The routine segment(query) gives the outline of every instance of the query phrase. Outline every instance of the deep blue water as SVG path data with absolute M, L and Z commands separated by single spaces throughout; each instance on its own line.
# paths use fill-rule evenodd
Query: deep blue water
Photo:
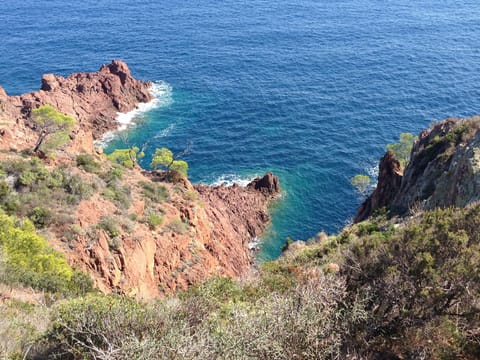
M 0 83 L 11 95 L 38 89 L 42 72 L 51 72 L 66 75 L 75 71 L 93 71 L 114 58 L 125 59 L 136 77 L 164 82 L 163 87 L 168 89 L 162 99 L 162 105 L 145 116 L 144 121 L 129 134 L 130 143 L 142 144 L 149 139 L 149 151 L 164 146 L 180 151 L 191 141 L 193 150 L 186 158 L 190 165 L 190 176 L 193 181 L 213 182 L 224 176 L 246 178 L 271 170 L 280 176 L 286 194 L 272 209 L 273 223 L 260 256 L 267 258 L 276 256 L 286 236 L 305 239 L 321 231 L 336 232 L 353 216 L 361 200 L 349 183 L 350 178 L 375 166 L 387 143 L 393 142 L 400 132 L 418 132 L 433 120 L 447 117 L 472 115 L 480 112 L 480 5 L 479 1 L 337 0 L 286 1 L 282 0 L 220 1 L 87 0 L 79 1 L 3 0 L 0 4 Z

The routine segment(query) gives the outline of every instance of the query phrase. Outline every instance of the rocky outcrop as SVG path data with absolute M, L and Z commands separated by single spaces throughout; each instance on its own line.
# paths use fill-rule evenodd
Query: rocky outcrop
M 278 177 L 270 173 L 268 173 L 261 177 L 254 179 L 251 183 L 247 185 L 248 188 L 252 188 L 266 194 L 275 195 L 280 193 L 280 186 Z
M 149 213 L 162 211 L 163 223 L 154 229 L 143 221 L 138 221 L 129 232 L 120 229 L 120 234 L 113 238 L 105 231 L 96 226 L 104 217 L 122 213 L 112 203 L 97 195 L 80 203 L 75 215 L 78 226 L 84 229 L 84 234 L 69 242 L 69 248 L 66 252 L 70 262 L 90 273 L 94 280 L 97 288 L 106 293 L 114 291 L 141 298 L 150 298 L 173 293 L 214 276 L 242 276 L 248 272 L 253 262 L 253 255 L 249 249 L 249 242 L 254 238 L 261 235 L 268 225 L 270 218 L 266 211 L 268 202 L 278 194 L 255 190 L 254 186 L 221 186 L 193 185 L 187 180 L 174 184 L 161 183 L 169 192 L 169 202 L 148 205 L 138 184 L 143 181 L 157 181 L 156 174 L 132 169 L 127 173 L 131 196 L 134 200 L 127 212 L 140 219 L 146 219 Z M 129 222 L 123 216 L 116 215 L 116 223 Z M 63 243 L 63 233 L 58 233 L 59 244 Z M 92 227 L 96 228 L 94 237 L 86 233 L 92 232 Z M 269 175 L 278 185 L 278 179 Z
M 76 118 L 77 126 L 71 135 L 71 143 L 51 165 L 67 167 L 98 191 L 93 196 L 62 211 L 73 215 L 71 223 L 54 224 L 48 229 L 51 243 L 65 254 L 71 264 L 88 272 L 94 280 L 97 288 L 106 293 L 114 291 L 142 298 L 149 298 L 172 293 L 213 276 L 240 276 L 248 271 L 253 260 L 249 242 L 263 233 L 270 219 L 267 213 L 267 203 L 281 191 L 278 178 L 270 173 L 255 180 L 246 187 L 193 185 L 186 179 L 178 179 L 175 184 L 164 182 L 164 174 L 144 171 L 137 167 L 123 169 L 126 173 L 113 190 L 108 188 L 104 179 L 97 174 L 88 173 L 76 165 L 75 157 L 80 151 L 93 154 L 104 174 L 112 170 L 112 165 L 105 157 L 94 152 L 93 141 L 118 126 L 116 119 L 118 112 L 127 112 L 135 108 L 138 104 L 152 99 L 149 89 L 150 83 L 133 79 L 125 62 L 114 61 L 94 73 L 78 73 L 65 77 L 49 74 L 43 76 L 41 90 L 28 94 L 8 97 L 0 87 L 0 150 L 21 150 L 31 147 L 36 138 L 30 116 L 32 110 L 44 104 L 51 104 L 60 111 Z M 152 200 L 145 195 L 145 182 L 154 188 L 159 187 L 167 194 L 164 200 Z M 112 192 L 128 189 L 124 195 L 130 200 L 120 205 L 112 199 Z M 148 221 L 154 215 L 158 223 L 154 225 Z
M 7 150 L 11 148 L 21 150 L 31 145 L 35 138 L 32 130 L 35 126 L 30 121 L 31 110 L 47 103 L 54 106 L 61 112 L 73 116 L 77 121 L 77 127 L 71 136 L 80 141 L 83 136 L 89 136 L 97 139 L 103 135 L 106 131 L 116 129 L 118 125 L 116 118 L 118 112 L 127 112 L 136 108 L 139 103 L 151 101 L 153 97 L 149 90 L 151 83 L 140 81 L 133 78 L 127 64 L 122 61 L 114 60 L 110 64 L 102 66 L 99 71 L 91 73 L 75 73 L 65 78 L 59 75 L 47 74 L 43 75 L 41 89 L 34 92 L 17 96 L 7 96 L 4 91 L 0 88 L 0 131 L 2 127 L 8 133 L 6 138 L 0 137 L 0 149 Z M 7 121 L 11 124 L 15 124 L 15 131 L 11 131 L 11 126 L 6 125 Z M 1 120 L 4 119 L 3 126 Z
M 373 192 L 360 207 L 355 218 L 355 222 L 362 221 L 372 214 L 375 210 L 390 205 L 401 186 L 402 172 L 399 161 L 397 161 L 392 153 L 388 152 L 380 159 L 379 168 L 379 175 L 377 187 Z
M 418 139 L 413 146 L 410 160 L 402 175 L 397 161 L 387 154 L 381 159 L 379 178 L 377 188 L 361 206 L 354 221 L 362 221 L 378 209 L 384 207 L 393 215 L 406 215 L 415 211 L 452 206 L 463 207 L 472 202 L 480 199 L 480 116 L 467 119 L 448 119 L 438 123 L 427 131 L 422 131 Z

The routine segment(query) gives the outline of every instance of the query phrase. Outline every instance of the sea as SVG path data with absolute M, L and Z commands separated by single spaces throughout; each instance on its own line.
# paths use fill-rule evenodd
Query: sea
M 480 2 L 471 0 L 234 0 L 169 0 L 81 0 L 1 0 L 0 5 L 0 83 L 10 95 L 38 90 L 42 73 L 66 75 L 80 71 L 95 71 L 113 59 L 125 59 L 135 77 L 153 81 L 156 101 L 135 114 L 121 117 L 124 136 L 116 136 L 106 145 L 106 151 L 127 145 L 146 146 L 146 155 L 140 164 L 147 169 L 155 147 L 167 147 L 178 153 L 190 146 L 192 151 L 183 157 L 189 164 L 189 178 L 196 183 L 219 184 L 244 183 L 270 170 L 281 178 L 282 196 L 269 207 L 272 223 L 262 240 L 259 260 L 276 259 L 286 238 L 307 239 L 322 231 L 333 234 L 350 222 L 363 198 L 349 182 L 354 175 L 364 173 L 375 179 L 378 161 L 388 144 L 396 141 L 402 132 L 417 133 L 435 121 L 449 117 L 464 117 L 480 113 Z

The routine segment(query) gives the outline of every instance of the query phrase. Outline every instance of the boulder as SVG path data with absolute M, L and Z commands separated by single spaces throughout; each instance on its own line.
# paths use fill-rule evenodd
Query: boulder
M 267 193 L 272 195 L 280 193 L 280 186 L 278 177 L 269 172 L 262 177 L 257 178 L 247 185 L 247 187 L 252 188 L 259 191 Z

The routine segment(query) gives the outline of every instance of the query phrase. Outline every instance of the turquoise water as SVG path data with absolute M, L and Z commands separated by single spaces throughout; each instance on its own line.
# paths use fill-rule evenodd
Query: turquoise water
M 286 1 L 253 0 L 249 1 L 137 1 L 115 0 L 67 2 L 63 1 L 3 0 L 0 5 L 0 83 L 11 95 L 38 89 L 42 72 L 52 72 L 65 75 L 75 71 L 92 71 L 115 57 L 127 61 L 136 77 L 158 81 L 161 93 L 159 106 L 145 116 L 129 134 L 129 143 L 148 144 L 148 155 L 157 147 L 165 146 L 180 151 L 190 142 L 193 150 L 187 157 L 192 181 L 213 183 L 223 179 L 247 179 L 271 170 L 280 176 L 284 192 L 283 198 L 272 207 L 273 223 L 264 243 L 260 258 L 277 257 L 286 236 L 305 239 L 321 231 L 336 232 L 353 216 L 361 200 L 348 182 L 354 174 L 373 170 L 387 143 L 394 142 L 400 132 L 418 132 L 433 120 L 453 116 L 465 116 L 480 113 L 480 4 L 475 1 L 346 0 Z M 149 155 L 142 164 L 148 165 Z

